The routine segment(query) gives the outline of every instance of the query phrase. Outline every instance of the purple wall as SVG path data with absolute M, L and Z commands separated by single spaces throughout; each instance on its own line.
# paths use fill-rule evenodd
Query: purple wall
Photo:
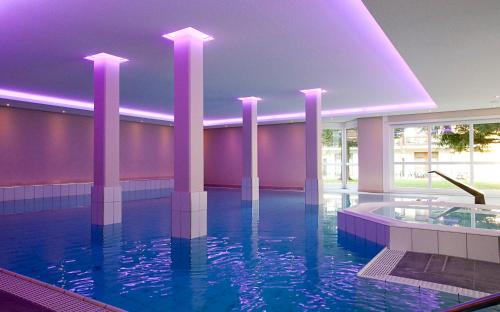
M 0 112 L 0 186 L 79 182 L 92 181 L 92 136 L 93 130 L 92 117 L 1 107 Z M 258 132 L 259 156 L 258 154 L 260 185 L 264 187 L 285 188 L 303 188 L 305 177 L 305 146 L 304 125 L 300 123 L 290 124 L 259 126 Z M 167 177 L 173 177 L 173 127 L 133 122 L 121 121 L 120 136 L 120 179 L 133 179 Z M 241 127 L 228 128 L 206 129 L 204 133 L 205 183 L 210 185 L 239 186 L 241 182 L 242 163 L 241 150 Z
M 92 145 L 93 125 L 91 117 L 2 107 L 0 113 L 0 186 L 77 182 L 92 181 Z M 120 159 L 121 179 L 133 179 L 157 177 L 173 177 L 172 127 L 122 121 L 121 126 Z
M 267 125 L 258 127 L 258 171 L 261 188 L 303 188 L 305 179 L 305 136 L 303 123 L 295 123 L 293 124 Z M 205 183 L 209 185 L 216 185 L 237 186 L 241 185 L 242 160 L 241 135 L 241 127 L 233 128 L 205 129 Z
M 204 132 L 204 164 L 205 184 L 209 185 L 228 186 L 237 186 L 241 185 L 242 171 L 242 158 L 241 135 L 241 127 L 224 128 L 206 129 Z

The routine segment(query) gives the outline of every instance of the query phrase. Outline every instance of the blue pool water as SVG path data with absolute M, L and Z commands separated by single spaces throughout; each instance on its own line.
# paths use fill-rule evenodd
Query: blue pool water
M 4 206 L 0 218 L 0 266 L 114 305 L 132 311 L 257 311 L 261 310 L 276 311 L 328 310 L 339 311 L 429 311 L 456 304 L 457 296 L 399 285 L 357 278 L 356 274 L 381 248 L 352 237 L 339 236 L 336 227 L 336 211 L 358 199 L 345 194 L 332 195 L 327 205 L 320 209 L 304 206 L 303 192 L 262 191 L 259 205 L 241 205 L 239 190 L 208 189 L 208 238 L 188 241 L 170 239 L 170 198 L 147 199 L 124 202 L 123 225 L 92 229 L 90 222 L 90 209 L 87 199 L 72 209 L 68 203 L 45 202 L 43 211 L 33 211 L 33 206 L 25 212 L 13 213 Z

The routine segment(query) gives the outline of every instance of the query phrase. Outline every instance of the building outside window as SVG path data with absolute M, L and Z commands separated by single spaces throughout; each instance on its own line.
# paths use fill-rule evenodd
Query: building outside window
M 440 189 L 451 189 L 455 188 L 452 184 L 437 175 L 427 174 L 431 170 L 437 170 L 453 178 L 486 191 L 500 190 L 500 123 L 481 123 L 458 122 L 454 123 L 433 124 L 418 126 L 393 126 L 393 188 Z

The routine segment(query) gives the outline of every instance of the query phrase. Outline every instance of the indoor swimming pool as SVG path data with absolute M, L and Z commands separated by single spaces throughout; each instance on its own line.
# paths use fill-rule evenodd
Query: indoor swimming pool
M 318 310 L 351 311 L 428 311 L 450 306 L 466 299 L 440 292 L 358 278 L 355 274 L 382 248 L 353 236 L 338 235 L 336 211 L 359 201 L 358 195 L 327 193 L 327 204 L 321 209 L 304 206 L 303 192 L 279 191 L 261 191 L 260 204 L 242 204 L 239 189 L 208 189 L 208 237 L 189 241 L 170 239 L 170 197 L 125 201 L 122 224 L 103 228 L 92 228 L 90 224 L 90 210 L 88 199 L 70 207 L 44 199 L 44 210 L 16 212 L 2 208 L 0 235 L 0 266 L 130 311 L 257 311 L 261 310 L 276 311 Z

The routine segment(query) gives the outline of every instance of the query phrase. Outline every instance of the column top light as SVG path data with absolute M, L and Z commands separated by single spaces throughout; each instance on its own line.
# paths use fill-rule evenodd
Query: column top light
M 307 94 L 311 94 L 316 93 L 316 94 L 320 93 L 318 94 L 326 93 L 327 91 L 323 89 L 319 88 L 316 88 L 312 89 L 308 89 L 300 90 L 300 92 L 301 92 L 307 95 Z
M 249 97 L 241 97 L 237 99 L 243 102 L 253 102 L 257 103 L 257 102 L 262 100 L 262 99 L 258 97 L 251 96 Z
M 214 39 L 213 37 L 202 32 L 192 27 L 188 27 L 183 29 L 163 35 L 163 37 L 168 39 L 174 41 L 178 38 L 185 37 L 191 37 L 199 39 L 205 42 L 210 41 Z
M 84 57 L 84 59 L 96 62 L 97 61 L 108 61 L 117 63 L 121 63 L 129 61 L 128 59 L 123 58 L 109 54 L 102 52 L 97 54 Z

